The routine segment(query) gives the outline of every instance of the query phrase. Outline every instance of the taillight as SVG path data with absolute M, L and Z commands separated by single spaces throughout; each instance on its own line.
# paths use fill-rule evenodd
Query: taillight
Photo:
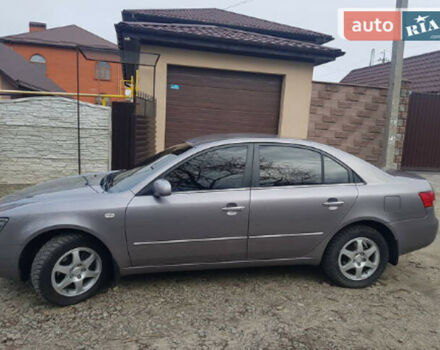
M 419 193 L 419 195 L 425 208 L 434 206 L 435 197 L 435 193 L 432 191 L 428 191 L 430 192 L 423 192 Z

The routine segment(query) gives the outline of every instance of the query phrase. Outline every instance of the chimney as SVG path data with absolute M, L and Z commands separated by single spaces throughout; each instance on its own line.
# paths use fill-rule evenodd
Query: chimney
M 29 22 L 29 32 L 33 32 L 42 31 L 46 30 L 46 23 L 36 22 Z

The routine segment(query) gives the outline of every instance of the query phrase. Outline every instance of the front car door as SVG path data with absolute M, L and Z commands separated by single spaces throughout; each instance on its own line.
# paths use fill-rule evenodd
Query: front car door
M 143 195 L 136 196 L 128 206 L 126 216 L 126 232 L 129 252 L 133 265 L 140 266 L 203 263 L 242 260 L 246 259 L 250 195 L 250 179 L 253 148 L 245 143 L 231 146 L 221 147 L 200 152 L 159 176 L 172 184 L 172 194 L 166 197 L 156 198 L 148 191 Z
M 261 144 L 256 147 L 255 154 L 253 187 L 251 191 L 251 204 L 248 253 L 250 259 L 305 258 L 326 236 L 334 231 L 353 205 L 358 195 L 352 172 L 342 164 L 330 156 L 306 147 L 284 144 Z

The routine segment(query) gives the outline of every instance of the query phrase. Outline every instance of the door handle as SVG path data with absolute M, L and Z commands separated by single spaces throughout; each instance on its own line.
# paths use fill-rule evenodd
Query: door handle
M 222 208 L 222 210 L 227 212 L 230 211 L 241 211 L 245 209 L 245 207 L 243 206 L 229 206 L 231 207 L 225 206 L 227 207 Z
M 324 206 L 341 206 L 345 203 L 342 201 L 328 201 L 321 204 Z
M 225 206 L 227 207 L 222 208 L 222 211 L 227 212 L 225 213 L 229 216 L 233 216 L 237 214 L 239 212 L 245 209 L 245 207 L 243 206 L 239 206 L 235 203 L 229 203 Z
M 345 201 L 340 201 L 336 198 L 329 198 L 326 202 L 322 203 L 322 205 L 328 207 L 329 210 L 336 210 L 345 203 L 343 202 Z

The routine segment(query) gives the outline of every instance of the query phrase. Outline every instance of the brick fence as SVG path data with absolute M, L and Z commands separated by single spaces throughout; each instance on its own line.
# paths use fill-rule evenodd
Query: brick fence
M 374 164 L 380 166 L 382 162 L 382 149 L 384 134 L 387 92 L 387 88 L 360 86 L 345 84 L 322 82 L 313 82 L 309 124 L 308 139 L 337 147 Z M 395 163 L 398 169 L 401 164 L 409 97 L 409 82 L 403 82 L 402 87 L 396 144 Z

